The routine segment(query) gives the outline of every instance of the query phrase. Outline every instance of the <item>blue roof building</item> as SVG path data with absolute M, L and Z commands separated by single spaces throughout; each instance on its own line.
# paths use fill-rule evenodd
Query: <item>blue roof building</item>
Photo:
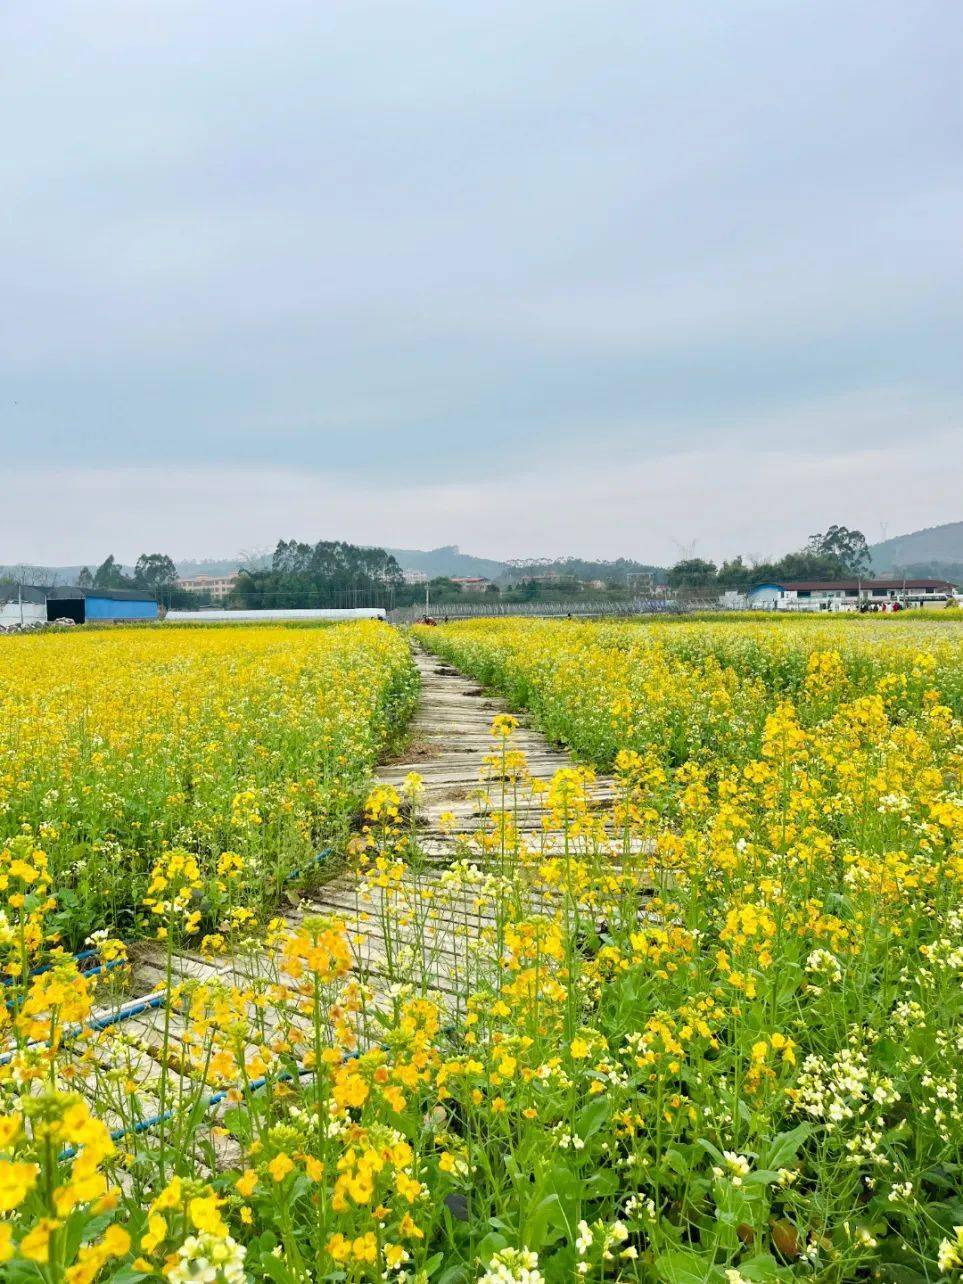
M 158 616 L 158 605 L 155 595 L 145 590 L 85 588 L 71 586 L 52 588 L 47 591 L 47 620 L 68 618 L 79 624 L 98 621 L 127 621 L 156 620 Z

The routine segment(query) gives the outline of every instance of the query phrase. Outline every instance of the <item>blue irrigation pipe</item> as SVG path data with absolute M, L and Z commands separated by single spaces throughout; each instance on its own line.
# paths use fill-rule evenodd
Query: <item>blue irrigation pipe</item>
M 310 870 L 323 863 L 333 854 L 333 848 L 326 848 L 314 856 L 311 862 L 306 868 L 299 870 L 295 870 L 288 874 L 285 881 L 293 881 L 302 877 Z
M 82 973 L 85 978 L 104 974 L 125 966 L 126 960 L 117 959 L 97 966 Z M 18 1006 L 22 999 L 14 997 L 6 1000 L 6 1008 L 12 1009 Z M 32 973 L 29 975 L 35 975 L 39 973 Z M 45 967 L 42 971 L 49 970 Z
M 161 1006 L 165 1000 L 165 994 L 154 994 L 137 1003 L 123 1007 L 114 1012 L 93 1021 L 78 1024 L 70 1030 L 64 1032 L 63 1038 L 74 1037 L 88 1030 L 98 1031 L 120 1022 Z M 86 975 L 94 975 L 123 965 L 121 959 L 89 971 Z M 322 850 L 314 859 L 314 865 L 323 863 L 332 853 L 332 848 Z M 0 1066 L 9 1064 L 15 1054 L 11 1051 L 0 1055 Z M 305 871 L 293 871 L 288 877 L 288 881 L 298 877 Z M 89 957 L 97 951 L 84 951 L 84 957 Z
M 172 1119 L 175 1114 L 175 1110 L 169 1110 L 133 1124 L 113 1130 L 110 1135 L 113 1141 L 118 1141 L 127 1136 L 142 1134 Z M 235 1088 L 218 1091 L 206 1099 L 200 1106 L 202 1112 L 206 1112 L 226 1099 Z M 245 1095 L 258 1091 L 272 1081 L 270 1076 L 265 1075 L 254 1080 L 243 1088 Z M 79 1148 L 71 1146 L 62 1151 L 59 1157 L 62 1162 L 76 1157 Z M 309 1076 L 315 1073 L 314 1069 L 301 1066 L 296 1073 L 298 1078 Z M 276 1082 L 290 1081 L 295 1078 L 295 1072 L 285 1072 L 276 1077 Z
M 99 1031 L 150 1010 L 155 1010 L 163 1005 L 166 1000 L 166 994 L 159 992 L 98 1019 L 79 1024 L 64 1033 L 64 1037 L 75 1037 L 86 1030 Z M 114 1130 L 111 1135 L 113 1140 L 119 1140 L 127 1135 L 142 1133 L 173 1117 L 173 1111 L 167 1111 L 131 1126 Z M 226 1098 L 233 1089 L 216 1092 L 201 1107 L 206 1111 Z M 269 1082 L 270 1076 L 263 1076 L 250 1083 L 244 1090 L 249 1093 L 258 1090 Z M 333 854 L 333 849 L 327 847 L 313 857 L 312 866 L 320 865 Z M 93 975 L 122 965 L 123 961 L 117 961 L 91 970 L 87 975 Z M 72 1146 L 61 1154 L 60 1159 L 69 1159 L 76 1155 L 78 1149 Z M 0 1065 L 8 1064 L 15 1054 L 11 1051 L 0 1056 Z M 299 1068 L 297 1074 L 299 1078 L 316 1072 L 312 1069 Z M 286 1072 L 277 1078 L 279 1082 L 294 1079 L 294 1073 Z M 306 870 L 296 871 L 289 874 L 286 881 L 291 881 L 301 876 Z M 74 958 L 89 957 L 97 951 L 87 951 Z
M 156 993 L 138 1001 L 133 1002 L 104 1016 L 66 1028 L 63 1033 L 64 1038 L 74 1038 L 88 1030 L 97 1031 L 105 1029 L 112 1025 L 162 1006 L 166 999 L 165 993 Z M 9 1064 L 15 1055 L 16 1049 L 0 1055 L 0 1066 Z M 26 1046 L 45 1046 L 45 1041 L 37 1041 Z
M 96 956 L 100 953 L 93 947 L 70 956 L 75 963 L 79 963 Z M 52 961 L 48 961 L 28 971 L 28 977 L 32 977 L 49 971 L 54 965 Z M 16 982 L 19 978 L 8 976 L 0 978 L 0 984 L 8 986 Z

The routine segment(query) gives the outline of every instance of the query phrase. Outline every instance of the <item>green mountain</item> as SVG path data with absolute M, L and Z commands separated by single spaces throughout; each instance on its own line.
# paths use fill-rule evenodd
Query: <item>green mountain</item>
M 587 581 L 600 580 L 623 586 L 639 583 L 639 577 L 651 576 L 655 583 L 665 583 L 666 568 L 622 558 L 605 561 L 568 557 L 560 559 L 541 559 L 531 562 L 515 561 L 510 564 L 511 579 L 517 580 L 532 576 L 551 574 Z
M 897 572 L 914 577 L 941 577 L 955 582 L 963 580 L 963 520 L 924 529 L 886 540 L 870 547 L 873 571 L 878 574 Z
M 387 552 L 395 557 L 402 569 L 421 571 L 431 577 L 444 576 L 497 578 L 507 570 L 506 563 L 462 553 L 457 545 L 449 545 L 426 551 L 420 550 L 388 548 Z

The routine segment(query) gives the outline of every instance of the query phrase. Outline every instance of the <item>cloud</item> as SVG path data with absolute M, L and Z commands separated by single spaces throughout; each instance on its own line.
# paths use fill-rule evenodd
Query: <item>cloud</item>
M 617 493 L 628 468 L 671 469 L 673 457 L 733 459 L 771 495 L 782 485 L 772 442 L 831 456 L 886 449 L 915 475 L 932 467 L 962 401 L 963 266 L 956 248 L 963 204 L 959 170 L 958 24 L 939 0 L 722 6 L 703 0 L 658 7 L 622 0 L 591 10 L 577 0 L 328 4 L 290 0 L 269 12 L 253 0 L 132 6 L 113 0 L 48 0 L 40 12 L 9 5 L 0 18 L 0 38 L 10 52 L 0 102 L 18 124 L 0 158 L 7 203 L 3 259 L 5 328 L 0 346 L 0 437 L 7 470 L 62 468 L 72 476 L 231 476 L 239 486 L 260 470 L 368 495 L 423 530 L 426 509 L 447 515 L 437 542 L 489 537 L 466 523 L 479 493 L 503 515 L 501 495 L 521 478 L 564 479 L 584 456 L 598 494 Z M 564 540 L 552 491 L 531 485 L 508 551 L 608 542 L 605 499 Z M 214 505 L 192 516 L 190 553 L 215 547 L 223 531 Z M 890 529 L 914 524 L 905 492 L 891 491 Z M 741 513 L 731 510 L 713 538 L 738 543 Z M 432 507 L 467 485 L 475 489 L 449 512 Z M 16 543 L 53 538 L 33 519 Z
M 286 538 L 337 538 L 387 546 L 432 547 L 458 539 L 466 550 L 495 557 L 573 554 L 672 563 L 688 548 L 715 559 L 741 552 L 757 558 L 780 554 L 836 520 L 862 528 L 872 542 L 885 522 L 890 533 L 958 519 L 963 447 L 959 409 L 931 406 L 921 425 L 931 448 L 919 451 L 909 402 L 873 398 L 819 405 L 770 425 L 767 445 L 733 443 L 723 425 L 712 444 L 694 451 L 681 440 L 671 452 L 651 453 L 607 446 L 586 430 L 581 444 L 564 455 L 547 449 L 532 462 L 496 475 L 468 470 L 457 480 L 435 480 L 429 472 L 401 487 L 384 478 L 360 479 L 352 472 L 166 464 L 148 468 L 13 468 L 8 477 L 0 534 L 5 562 L 60 563 L 101 560 L 110 551 L 129 563 L 142 551 L 166 551 L 179 558 L 231 554 Z M 885 425 L 883 444 L 873 448 L 847 441 L 859 442 L 864 421 Z M 836 430 L 836 447 L 824 448 L 824 433 Z

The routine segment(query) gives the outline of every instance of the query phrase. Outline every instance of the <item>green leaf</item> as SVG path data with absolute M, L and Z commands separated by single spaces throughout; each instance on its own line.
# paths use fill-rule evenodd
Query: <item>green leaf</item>
M 576 1127 L 576 1131 L 586 1141 L 597 1132 L 609 1118 L 611 1113 L 611 1101 L 606 1096 L 600 1096 L 593 1099 L 585 1109 L 580 1113 Z
M 579 1198 L 583 1184 L 579 1177 L 565 1163 L 556 1163 L 549 1173 L 546 1182 L 546 1187 L 558 1196 L 563 1205 L 576 1202 Z
M 760 1254 L 738 1263 L 738 1270 L 741 1275 L 752 1281 L 769 1281 L 790 1278 L 791 1272 L 779 1266 L 775 1259 L 769 1254 Z
M 554 1242 L 565 1233 L 566 1223 L 558 1195 L 553 1193 L 543 1197 L 525 1219 L 522 1236 L 523 1243 L 533 1251 L 537 1251 Z
M 585 1196 L 593 1199 L 610 1197 L 616 1194 L 619 1189 L 619 1178 L 617 1173 L 610 1168 L 603 1168 L 585 1181 L 582 1187 Z
M 748 1186 L 757 1185 L 766 1186 L 778 1181 L 779 1177 L 778 1172 L 765 1169 L 759 1169 L 752 1172 L 743 1178 L 744 1185 Z
M 776 1170 L 786 1167 L 796 1159 L 799 1149 L 812 1133 L 814 1127 L 807 1123 L 802 1123 L 792 1130 L 779 1134 L 773 1141 L 760 1166 L 768 1170 Z
M 680 1177 L 685 1177 L 689 1171 L 691 1161 L 679 1150 L 675 1148 L 668 1148 L 663 1155 L 663 1162 L 666 1168 Z M 708 1151 L 709 1142 L 702 1147 Z
M 711 1156 L 715 1161 L 717 1166 L 724 1167 L 725 1161 L 723 1154 L 714 1144 L 704 1137 L 697 1138 L 697 1144 Z
M 275 1284 L 295 1284 L 295 1277 L 281 1258 L 277 1258 L 271 1255 L 261 1257 L 258 1266 L 265 1277 L 273 1280 Z
M 455 1265 L 445 1270 L 438 1278 L 437 1284 L 467 1284 L 468 1276 L 465 1266 Z
M 680 1248 L 661 1253 L 655 1260 L 654 1267 L 657 1278 L 665 1284 L 721 1284 L 725 1279 L 724 1272 L 709 1259 L 704 1257 L 692 1250 Z
M 483 1266 L 487 1266 L 495 1253 L 508 1246 L 508 1239 L 498 1231 L 490 1231 L 480 1242 L 477 1249 L 477 1255 Z

